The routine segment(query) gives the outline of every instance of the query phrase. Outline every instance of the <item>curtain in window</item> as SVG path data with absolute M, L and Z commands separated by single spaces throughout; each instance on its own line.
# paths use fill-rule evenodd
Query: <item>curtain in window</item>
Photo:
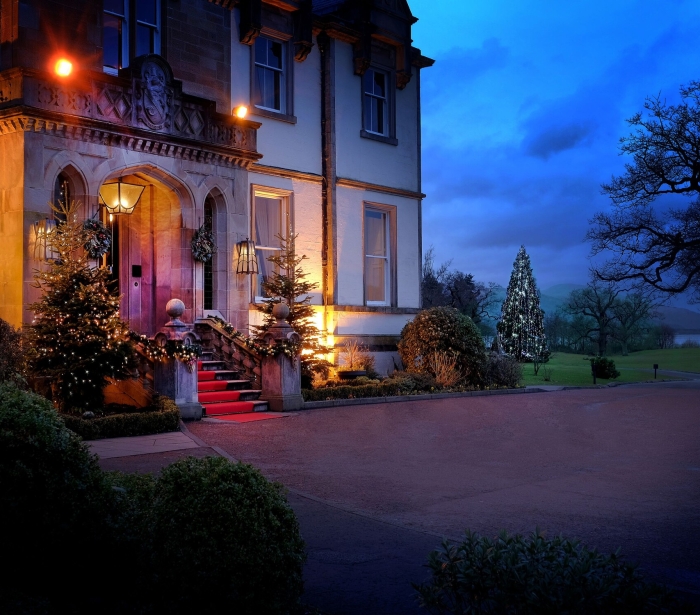
M 366 210 L 365 216 L 365 294 L 367 302 L 387 302 L 387 284 L 388 266 L 386 236 L 386 214 L 378 211 Z

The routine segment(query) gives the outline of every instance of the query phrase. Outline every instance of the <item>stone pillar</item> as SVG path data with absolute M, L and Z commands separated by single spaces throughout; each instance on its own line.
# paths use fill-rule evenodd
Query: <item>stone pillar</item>
M 303 401 L 301 394 L 301 366 L 299 356 L 289 357 L 282 352 L 274 357 L 264 357 L 262 363 L 262 390 L 261 399 L 267 401 L 270 409 L 274 411 L 284 411 L 297 410 L 302 407 Z M 289 314 L 289 307 L 283 303 L 275 305 L 272 312 L 277 321 L 266 333 L 263 337 L 263 342 L 272 346 L 282 339 L 297 343 L 301 339 L 285 319 Z
M 176 359 L 169 358 L 163 361 L 155 361 L 154 386 L 157 393 L 164 395 L 173 399 L 180 410 L 181 416 L 184 420 L 200 420 L 204 410 L 198 401 L 197 384 L 197 369 L 190 371 L 187 365 Z M 158 345 L 164 346 L 168 340 L 176 340 L 188 344 L 197 343 L 197 337 L 192 331 L 192 326 L 185 323 L 179 319 L 185 311 L 185 304 L 180 299 L 171 299 L 166 306 L 166 311 L 171 320 L 155 335 L 154 340 Z

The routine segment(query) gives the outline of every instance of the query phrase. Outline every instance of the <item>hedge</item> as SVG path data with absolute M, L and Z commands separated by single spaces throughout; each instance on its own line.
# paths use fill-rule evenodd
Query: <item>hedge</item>
M 67 427 L 72 431 L 86 440 L 155 434 L 179 430 L 180 412 L 174 401 L 164 396 L 154 396 L 153 409 L 141 412 L 118 414 L 92 418 L 83 418 L 79 416 L 61 415 Z

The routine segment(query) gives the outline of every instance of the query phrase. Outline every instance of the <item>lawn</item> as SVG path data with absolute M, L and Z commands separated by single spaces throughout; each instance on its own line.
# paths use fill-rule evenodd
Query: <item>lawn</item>
M 638 382 L 653 379 L 653 372 L 649 371 L 656 362 L 662 369 L 676 370 L 700 373 L 700 348 L 679 348 L 636 352 L 626 356 L 611 356 L 622 375 L 614 382 Z M 588 355 L 584 355 L 556 352 L 547 364 L 541 367 L 538 376 L 534 375 L 533 364 L 524 364 L 522 385 L 532 385 L 543 384 L 580 386 L 593 384 Z M 551 373 L 550 379 L 545 381 L 545 370 Z M 610 381 L 599 378 L 597 383 L 604 384 Z M 662 378 L 669 379 L 668 375 Z

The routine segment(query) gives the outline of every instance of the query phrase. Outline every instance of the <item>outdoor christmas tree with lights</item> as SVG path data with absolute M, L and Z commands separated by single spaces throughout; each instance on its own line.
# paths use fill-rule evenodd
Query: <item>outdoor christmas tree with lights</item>
M 296 255 L 295 241 L 298 235 L 293 234 L 290 229 L 288 238 L 280 236 L 280 252 L 266 259 L 275 266 L 272 273 L 262 284 L 263 291 L 272 299 L 264 301 L 258 308 L 264 315 L 264 325 L 252 327 L 259 339 L 277 321 L 272 313 L 274 305 L 283 301 L 287 304 L 289 311 L 287 321 L 301 339 L 301 365 L 302 377 L 307 387 L 314 373 L 326 375 L 331 364 L 322 356 L 330 351 L 321 341 L 321 332 L 314 322 L 314 309 L 310 303 L 311 299 L 310 293 L 318 287 L 317 283 L 310 282 L 306 279 L 308 275 L 303 269 L 302 264 L 309 257 Z
M 109 288 L 109 271 L 105 268 L 96 268 L 89 265 L 90 232 L 78 218 L 79 203 L 60 203 L 52 207 L 61 221 L 45 239 L 53 257 L 46 268 L 35 273 L 36 286 L 44 292 L 41 300 L 28 306 L 36 314 L 29 331 L 34 353 L 31 367 L 35 375 L 48 378 L 60 409 L 67 412 L 99 411 L 104 403 L 103 390 L 109 377 L 117 380 L 129 377 L 134 358 L 133 347 L 129 339 L 128 324 L 119 318 L 119 298 Z
M 503 351 L 513 356 L 519 361 L 546 360 L 549 354 L 544 331 L 544 314 L 540 307 L 540 297 L 533 274 L 530 259 L 523 245 L 516 256 L 501 313 L 501 318 L 497 325 L 498 337 Z

